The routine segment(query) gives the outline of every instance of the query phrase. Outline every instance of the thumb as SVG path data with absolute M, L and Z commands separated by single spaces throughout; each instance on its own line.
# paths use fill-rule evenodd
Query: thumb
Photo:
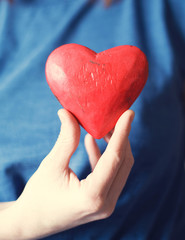
M 74 153 L 78 146 L 80 138 L 80 128 L 78 123 L 74 116 L 68 111 L 64 109 L 60 109 L 58 112 L 58 115 L 61 122 L 61 128 L 60 133 L 56 142 L 53 148 L 49 154 L 48 156 L 54 164 L 58 167 L 63 169 L 68 168 L 69 162 L 72 155 Z

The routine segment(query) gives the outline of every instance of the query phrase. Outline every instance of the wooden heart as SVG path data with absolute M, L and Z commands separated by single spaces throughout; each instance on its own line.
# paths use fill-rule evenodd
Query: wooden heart
M 65 108 L 71 112 L 78 120 L 83 127 L 94 137 L 98 139 L 103 137 L 112 129 L 123 112 L 129 109 L 141 92 L 146 82 L 148 75 L 148 63 L 145 54 L 139 49 L 137 47 L 126 45 L 115 47 L 99 53 L 97 53 L 86 47 L 76 44 L 66 44 L 56 49 L 50 54 L 46 63 L 46 79 L 53 93 L 62 105 Z

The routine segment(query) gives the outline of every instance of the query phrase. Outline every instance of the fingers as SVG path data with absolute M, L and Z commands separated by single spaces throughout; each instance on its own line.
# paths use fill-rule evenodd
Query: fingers
M 114 131 L 114 129 L 112 129 L 109 133 L 104 136 L 104 140 L 108 143 Z
M 120 195 L 122 190 L 125 185 L 129 175 L 134 163 L 134 159 L 132 153 L 129 141 L 128 141 L 126 149 L 125 157 L 119 170 L 109 190 L 108 197 L 113 204 L 115 205 Z
M 78 123 L 74 116 L 71 113 L 64 109 L 60 109 L 58 112 L 58 115 L 62 124 L 61 127 L 60 133 L 56 142 L 53 148 L 49 154 L 48 157 L 56 166 L 61 168 L 63 169 L 68 168 L 68 166 L 70 159 L 72 155 L 76 149 L 79 143 L 80 137 L 80 128 Z
M 100 194 L 106 195 L 108 192 L 122 165 L 122 163 L 125 158 L 126 150 L 128 142 L 128 138 L 131 127 L 131 123 L 133 120 L 134 116 L 134 112 L 130 110 L 128 110 L 121 116 L 116 125 L 113 134 L 105 151 L 101 158 L 99 160 L 94 170 L 93 175 L 94 186 L 95 191 L 99 193 Z
M 98 161 L 101 156 L 101 154 L 97 144 L 94 138 L 89 134 L 88 133 L 85 137 L 85 145 L 87 153 L 89 157 L 89 159 L 91 166 L 92 171 L 93 171 Z
M 126 152 L 124 151 L 122 151 L 126 149 L 128 138 L 131 128 L 131 124 L 134 118 L 134 112 L 131 110 L 127 110 L 119 119 L 115 127 L 114 132 L 111 138 L 110 139 L 107 149 L 109 151 L 116 154 L 119 158 Z

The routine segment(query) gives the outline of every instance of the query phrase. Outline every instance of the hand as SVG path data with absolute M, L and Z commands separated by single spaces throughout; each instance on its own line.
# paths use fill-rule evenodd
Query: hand
M 62 123 L 61 132 L 55 145 L 49 154 L 42 162 L 38 169 L 28 182 L 23 192 L 17 201 L 10 207 L 4 210 L 0 218 L 0 224 L 6 224 L 6 221 L 2 221 L 2 216 L 7 219 L 11 217 L 11 223 L 7 222 L 17 230 L 9 232 L 16 234 L 12 237 L 10 235 L 6 238 L 6 230 L 4 226 L 0 232 L 0 236 L 5 236 L 3 239 L 36 239 L 49 235 L 89 222 L 110 216 L 114 209 L 119 196 L 126 182 L 128 176 L 133 165 L 133 159 L 128 138 L 134 114 L 131 110 L 126 111 L 120 118 L 117 123 L 109 142 L 108 134 L 106 137 L 108 145 L 102 157 L 94 139 L 88 134 L 85 139 L 85 144 L 89 157 L 93 172 L 88 175 L 86 179 L 80 181 L 75 174 L 69 167 L 69 162 L 72 155 L 78 146 L 80 137 L 80 128 L 75 118 L 67 111 L 63 109 L 58 113 Z
M 1 211 L 9 207 L 14 204 L 14 201 L 9 201 L 11 202 L 0 202 L 0 211 Z

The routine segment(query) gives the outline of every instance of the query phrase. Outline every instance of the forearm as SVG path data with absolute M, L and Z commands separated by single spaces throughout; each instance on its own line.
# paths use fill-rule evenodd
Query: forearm
M 11 201 L 9 202 L 0 202 L 0 211 L 5 209 L 11 206 L 14 202 L 15 201 Z
M 40 239 L 38 238 L 45 236 L 39 232 L 44 232 L 41 228 L 40 223 L 37 216 L 34 216 L 34 211 L 31 211 L 34 209 L 25 208 L 24 204 L 19 204 L 18 200 L 14 202 L 1 203 L 0 218 L 0 239 L 7 240 L 29 240 Z
M 1 208 L 2 206 L 3 205 L 5 206 L 4 210 L 1 210 L 0 213 L 0 239 L 7 240 L 13 240 L 18 239 L 16 240 L 23 239 L 21 236 L 21 227 L 17 221 L 16 217 L 17 217 L 16 211 L 12 203 L 10 207 L 10 204 L 5 205 L 7 204 L 1 204 Z
M 18 200 L 13 202 L 1 203 L 0 218 L 0 239 L 7 240 L 32 240 L 39 239 L 52 234 L 53 233 L 58 232 L 54 229 L 50 229 L 50 227 L 47 227 L 47 224 L 42 224 L 43 220 L 42 215 L 29 204 L 25 204 L 18 199 Z M 32 202 L 31 199 L 30 202 Z

